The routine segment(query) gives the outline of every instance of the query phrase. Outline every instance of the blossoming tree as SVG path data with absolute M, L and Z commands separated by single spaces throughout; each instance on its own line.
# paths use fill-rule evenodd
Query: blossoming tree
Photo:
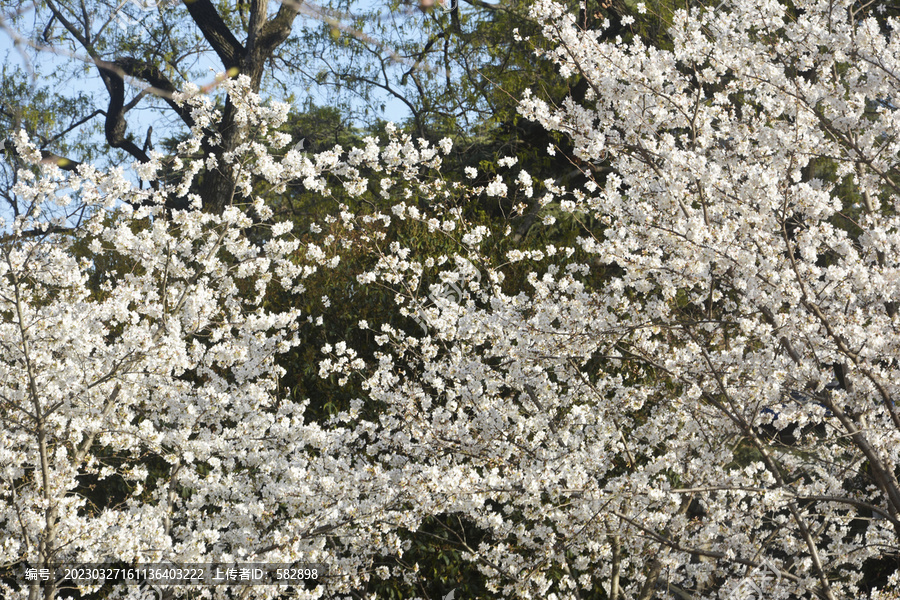
M 417 565 L 373 566 L 410 549 L 405 537 L 430 516 L 453 514 L 479 530 L 478 542 L 462 536 L 455 543 L 481 573 L 493 598 L 630 598 L 893 598 L 897 593 L 896 558 L 900 537 L 898 320 L 900 241 L 898 165 L 900 46 L 896 22 L 850 1 L 763 2 L 736 0 L 677 11 L 670 29 L 671 51 L 585 32 L 564 5 L 540 0 L 533 10 L 555 48 L 546 57 L 590 83 L 587 101 L 554 107 L 529 94 L 520 104 L 523 115 L 572 137 L 586 180 L 581 190 L 535 181 L 509 157 L 498 162 L 499 175 L 482 187 L 439 174 L 449 140 L 435 146 L 391 131 L 385 143 L 306 156 L 277 131 L 287 109 L 260 101 L 240 80 L 228 83 L 243 141 L 218 162 L 198 154 L 205 126 L 219 117 L 202 95 L 184 94 L 196 131 L 177 159 L 155 156 L 136 171 L 154 186 L 136 190 L 121 173 L 99 173 L 84 166 L 66 179 L 52 169 L 16 188 L 28 208 L 3 245 L 0 480 L 3 563 L 75 560 L 329 562 L 335 575 L 326 586 L 298 594 L 370 598 L 365 581 L 373 574 L 417 584 Z M 306 294 L 301 281 L 340 262 L 356 246 L 373 258 L 358 267 L 357 285 L 389 292 L 397 308 L 381 322 L 359 322 L 374 343 L 358 348 L 339 338 L 324 346 L 318 373 L 358 385 L 361 395 L 328 420 L 313 422 L 279 392 L 276 356 L 297 344 L 296 332 L 329 309 L 327 296 L 315 314 L 268 310 L 267 293 Z M 470 222 L 465 205 L 476 196 L 514 196 L 543 206 L 541 228 L 563 218 L 582 224 L 576 241 L 511 246 L 504 230 Z M 293 182 L 345 202 L 299 246 L 286 224 L 267 224 L 268 211 L 253 189 L 260 180 L 276 192 Z M 190 195 L 190 180 L 206 169 L 217 169 L 234 184 L 230 207 L 219 215 L 165 209 L 167 198 Z M 79 228 L 48 222 L 45 207 L 65 207 L 68 192 L 91 211 Z M 413 226 L 455 249 L 435 256 L 415 253 L 400 233 Z M 93 508 L 83 486 L 114 479 L 128 494 Z M 274 597 L 285 590 L 258 586 L 240 593 Z M 41 159 L 23 138 L 17 152 Z
M 396 205 L 392 216 L 429 222 L 434 235 L 456 236 L 456 255 L 422 259 L 398 242 L 380 248 L 382 259 L 360 280 L 394 287 L 401 309 L 428 323 L 424 336 L 384 327 L 376 339 L 385 349 L 362 375 L 372 398 L 389 407 L 376 424 L 394 430 L 379 443 L 450 474 L 456 489 L 443 488 L 444 511 L 463 513 L 487 533 L 479 546 L 459 542 L 502 598 L 745 598 L 752 588 L 768 598 L 855 598 L 868 594 L 896 568 L 900 501 L 898 479 L 898 275 L 898 90 L 900 63 L 898 23 L 854 2 L 732 2 L 676 11 L 668 51 L 583 30 L 563 4 L 542 0 L 533 9 L 556 48 L 547 54 L 564 73 L 578 74 L 590 84 L 587 102 L 554 107 L 531 95 L 520 104 L 523 115 L 571 136 L 587 179 L 584 189 L 560 190 L 547 180 L 541 203 L 570 214 L 585 225 L 576 245 L 510 250 L 504 263 L 491 258 L 496 233 L 469 227 L 446 208 L 427 214 L 414 205 Z M 534 193 L 528 173 L 514 171 L 471 194 L 505 195 L 515 186 L 527 197 Z M 524 261 L 528 287 L 510 287 L 505 274 Z M 609 167 L 609 174 L 594 176 L 595 166 Z
M 16 193 L 21 215 L 8 224 L 0 252 L 0 307 L 1 317 L 0 403 L 4 434 L 0 438 L 0 565 L 40 568 L 63 563 L 102 562 L 124 563 L 319 562 L 334 568 L 326 587 L 293 592 L 304 598 L 358 587 L 373 554 L 394 552 L 399 527 L 414 528 L 417 511 L 408 511 L 408 492 L 393 484 L 407 468 L 375 469 L 362 452 L 366 431 L 307 422 L 303 405 L 284 400 L 276 357 L 297 344 L 300 326 L 308 326 L 296 309 L 270 310 L 266 302 L 273 292 L 304 294 L 302 279 L 340 259 L 321 257 L 312 246 L 302 253 L 288 223 L 271 223 L 271 210 L 251 195 L 253 178 L 299 180 L 321 192 L 326 176 L 345 177 L 350 194 L 359 183 L 338 151 L 311 160 L 296 149 L 283 150 L 290 138 L 275 131 L 287 116 L 287 104 L 261 105 L 242 78 L 224 85 L 236 103 L 245 139 L 219 166 L 198 152 L 205 125 L 220 118 L 210 99 L 190 89 L 175 100 L 192 113 L 196 131 L 173 158 L 159 155 L 136 167 L 136 176 L 151 185 L 138 186 L 120 171 L 102 173 L 83 164 L 71 173 L 42 163 L 42 155 L 22 133 L 14 140 L 17 154 L 34 168 L 20 171 Z M 202 170 L 216 167 L 233 182 L 231 201 L 221 214 L 166 208 L 171 197 L 200 203 L 190 192 L 192 179 Z M 55 598 L 67 592 L 54 579 L 16 591 L 9 581 L 2 588 L 3 597 Z M 251 592 L 268 598 L 284 590 L 260 585 Z M 380 161 L 380 149 L 372 143 L 364 154 L 369 161 Z M 110 596 L 142 593 L 133 585 L 112 591 Z M 100 593 L 96 586 L 82 586 L 81 592 Z

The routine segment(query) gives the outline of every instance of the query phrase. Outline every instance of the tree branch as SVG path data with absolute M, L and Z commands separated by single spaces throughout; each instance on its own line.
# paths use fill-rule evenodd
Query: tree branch
M 241 59 L 246 51 L 227 26 L 210 0 L 185 0 L 184 3 L 189 13 L 205 38 L 219 57 L 226 70 L 237 69 L 241 68 Z
M 120 68 L 122 74 L 140 79 L 151 85 L 150 93 L 164 100 L 182 120 L 186 124 L 190 127 L 194 126 L 194 121 L 189 111 L 174 101 L 173 96 L 177 90 L 171 82 L 156 66 L 132 57 L 123 57 L 115 60 L 113 64 Z
M 61 132 L 41 144 L 42 149 L 55 142 L 71 131 L 90 120 L 96 116 L 105 114 L 101 109 L 97 109 L 85 117 L 77 121 Z
M 301 3 L 300 1 L 291 1 L 282 3 L 278 11 L 274 17 L 265 23 L 260 33 L 256 42 L 256 47 L 262 56 L 267 56 L 282 43 L 286 40 L 292 28 L 293 22 L 298 14 Z
M 110 99 L 106 115 L 105 132 L 107 143 L 114 148 L 121 148 L 138 160 L 145 163 L 151 161 L 146 153 L 126 135 L 127 124 L 124 118 L 125 110 L 124 96 L 125 90 L 124 80 L 120 71 L 115 64 L 99 60 L 95 60 L 105 85 L 110 95 Z

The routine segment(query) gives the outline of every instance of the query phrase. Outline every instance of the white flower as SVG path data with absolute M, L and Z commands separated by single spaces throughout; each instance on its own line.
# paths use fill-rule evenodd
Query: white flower
M 490 196 L 501 196 L 506 195 L 507 191 L 507 187 L 505 183 L 503 183 L 499 175 L 486 187 L 486 193 Z
M 785 3 L 733 0 L 724 11 L 697 7 L 673 13 L 664 48 L 583 31 L 571 7 L 549 0 L 535 0 L 529 17 L 544 30 L 539 57 L 589 80 L 593 96 L 554 104 L 523 92 L 520 113 L 571 143 L 579 171 L 541 174 L 547 194 L 531 204 L 532 176 L 520 169 L 505 220 L 487 222 L 464 203 L 510 192 L 500 175 L 484 187 L 439 170 L 443 140 L 434 147 L 389 125 L 386 143 L 367 137 L 364 149 L 283 153 L 288 106 L 259 98 L 246 75 L 216 80 L 234 106 L 235 148 L 210 162 L 200 150 L 221 142 L 216 100 L 192 85 L 176 97 L 197 125 L 171 156 L 151 155 L 171 176 L 138 190 L 131 183 L 152 167 L 58 169 L 20 132 L 14 134 L 22 169 L 9 195 L 18 205 L 0 251 L 0 489 L 15 504 L 0 521 L 0 563 L 19 560 L 38 538 L 61 558 L 206 562 L 250 559 L 265 547 L 267 561 L 340 564 L 342 577 L 333 592 L 364 589 L 372 576 L 416 586 L 400 560 L 409 548 L 408 535 L 434 516 L 453 514 L 485 533 L 469 558 L 484 563 L 485 586 L 511 599 L 579 597 L 605 584 L 617 543 L 621 582 L 632 590 L 645 587 L 647 561 L 659 553 L 668 583 L 707 597 L 724 597 L 769 566 L 792 577 L 766 578 L 770 597 L 789 597 L 811 581 L 836 598 L 859 597 L 867 565 L 882 563 L 899 539 L 888 518 L 854 519 L 854 505 L 880 507 L 891 517 L 900 491 L 892 477 L 857 477 L 861 464 L 877 475 L 900 470 L 900 437 L 889 409 L 900 390 L 896 304 L 900 302 L 900 222 L 890 175 L 897 166 L 897 35 L 880 21 L 827 2 L 807 2 L 797 19 L 785 13 Z M 260 226 L 289 188 L 304 183 L 322 198 L 327 234 L 314 224 L 294 240 L 287 222 Z M 164 209 L 180 193 L 199 206 L 195 182 L 210 167 L 234 177 L 235 197 L 220 211 Z M 533 211 L 556 201 L 575 226 L 550 244 L 544 228 L 528 229 Z M 124 484 L 125 500 L 89 507 L 79 490 L 85 479 Z M 684 548 L 714 548 L 722 557 L 715 571 L 655 542 L 666 533 Z M 347 388 L 337 398 L 305 398 L 307 386 L 293 385 L 305 371 Z M 347 201 L 371 171 L 388 202 Z M 835 164 L 834 177 L 817 178 L 808 157 L 824 157 Z M 872 597 L 886 600 L 899 577 L 892 576 Z M 346 306 L 366 313 L 335 314 Z

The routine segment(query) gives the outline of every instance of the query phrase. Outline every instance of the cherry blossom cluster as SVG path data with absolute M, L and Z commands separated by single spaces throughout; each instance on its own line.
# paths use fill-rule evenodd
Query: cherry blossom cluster
M 848 0 L 780 2 L 737 0 L 676 10 L 668 31 L 671 50 L 582 29 L 566 5 L 539 0 L 532 11 L 553 46 L 544 56 L 589 83 L 586 99 L 554 105 L 527 93 L 521 114 L 571 138 L 585 181 L 568 189 L 553 180 L 537 181 L 508 156 L 484 179 L 472 166 L 455 178 L 440 171 L 452 142 L 429 143 L 388 127 L 387 139 L 310 155 L 280 131 L 289 108 L 256 98 L 241 78 L 223 84 L 238 111 L 243 140 L 219 160 L 203 155 L 204 138 L 218 118 L 214 103 L 194 89 L 180 95 L 198 125 L 175 157 L 157 155 L 133 172 L 150 185 L 136 188 L 122 171 L 23 171 L 16 192 L 26 209 L 9 227 L 0 265 L 0 389 L 4 434 L 0 439 L 0 562 L 82 560 L 327 562 L 337 577 L 304 597 L 365 597 L 364 583 L 373 576 L 421 582 L 419 569 L 378 564 L 409 550 L 408 536 L 429 516 L 454 515 L 482 532 L 480 543 L 457 542 L 496 598 L 574 600 L 585 597 L 724 599 L 764 586 L 765 598 L 896 598 L 897 577 L 867 582 L 866 573 L 884 571 L 900 540 L 900 364 L 900 190 L 897 186 L 900 149 L 900 36 L 897 23 Z M 330 419 L 318 423 L 280 390 L 277 356 L 298 344 L 300 327 L 317 327 L 343 289 L 316 290 L 314 313 L 267 310 L 267 293 L 306 298 L 305 278 L 340 265 L 354 270 L 355 284 L 389 296 L 395 309 L 357 325 L 374 343 L 360 348 L 341 338 L 323 344 L 317 372 L 362 391 Z M 533 204 L 542 243 L 499 244 L 511 229 L 471 222 L 465 207 L 472 199 L 514 196 Z M 280 194 L 292 183 L 334 200 L 334 211 L 296 239 L 257 194 L 261 186 Z M 194 181 L 206 168 L 227 172 L 234 182 L 233 200 L 221 214 L 205 213 Z M 95 508 L 89 489 L 95 483 L 122 490 L 114 502 Z M 85 221 L 73 229 L 53 215 L 73 203 L 84 208 Z M 558 217 L 580 227 L 575 242 L 552 241 Z M 40 154 L 20 135 L 17 153 L 39 164 Z M 441 247 L 435 252 L 417 250 L 410 232 Z M 186 197 L 196 210 L 170 210 L 166 200 Z M 280 590 L 259 586 L 245 594 L 276 597 Z
M 654 598 L 665 588 L 684 598 L 725 598 L 743 592 L 766 567 L 778 570 L 764 591 L 766 598 L 848 598 L 893 596 L 896 582 L 865 579 L 893 554 L 900 538 L 898 309 L 900 305 L 900 115 L 896 102 L 900 72 L 899 24 L 848 2 L 763 3 L 737 0 L 675 12 L 669 32 L 673 50 L 662 50 L 641 40 L 604 39 L 603 31 L 583 31 L 565 5 L 539 1 L 532 12 L 556 47 L 544 54 L 566 72 L 588 80 L 588 98 L 555 106 L 530 94 L 521 103 L 522 114 L 572 138 L 576 158 L 589 166 L 583 188 L 564 190 L 547 181 L 540 204 L 571 215 L 584 226 L 575 248 L 520 248 L 499 257 L 491 253 L 490 236 L 455 215 L 452 197 L 429 213 L 395 205 L 393 215 L 433 224 L 428 230 L 457 241 L 456 254 L 428 257 L 398 243 L 375 245 L 378 262 L 359 276 L 362 283 L 394 290 L 401 315 L 426 318 L 426 331 L 370 324 L 383 351 L 364 369 L 331 361 L 329 368 L 360 377 L 371 399 L 388 408 L 366 427 L 388 431 L 377 446 L 449 475 L 439 490 L 443 512 L 463 514 L 492 540 L 466 550 L 499 598 L 576 598 L 599 587 L 611 598 Z M 510 185 L 531 186 L 529 174 L 513 172 L 467 194 L 507 195 Z M 523 263 L 529 269 L 520 285 L 511 288 L 509 275 Z M 466 293 L 434 297 L 441 284 L 451 283 Z
M 3 238 L 0 265 L 0 404 L 4 430 L 0 440 L 0 563 L 34 566 L 74 562 L 207 563 L 226 561 L 329 564 L 333 573 L 327 584 L 298 594 L 310 599 L 358 588 L 371 573 L 373 556 L 403 554 L 397 529 L 415 529 L 423 511 L 409 511 L 413 493 L 395 482 L 406 479 L 422 490 L 419 470 L 362 458 L 367 431 L 313 422 L 304 417 L 307 403 L 290 402 L 278 381 L 285 371 L 275 359 L 300 343 L 299 328 L 311 326 L 297 309 L 271 310 L 266 299 L 273 294 L 305 295 L 304 280 L 321 268 L 335 268 L 339 259 L 310 242 L 304 249 L 288 222 L 272 222 L 272 212 L 254 191 L 257 180 L 281 185 L 294 180 L 326 196 L 336 184 L 351 198 L 367 185 L 358 170 L 364 167 L 387 176 L 435 166 L 449 149 L 446 141 L 436 147 L 395 137 L 384 146 L 370 138 L 364 148 L 308 156 L 296 149 L 283 151 L 289 140 L 279 129 L 287 114 L 285 105 L 261 102 L 240 78 L 223 85 L 235 100 L 246 140 L 217 162 L 201 152 L 218 115 L 209 98 L 190 88 L 176 98 L 192 111 L 196 127 L 175 156 L 153 155 L 150 163 L 103 172 L 86 164 L 69 173 L 42 162 L 37 148 L 21 132 L 15 139 L 17 154 L 28 162 L 14 191 L 22 209 Z M 228 171 L 234 182 L 233 199 L 219 215 L 203 211 L 194 183 L 204 169 Z M 56 589 L 27 588 L 18 592 L 4 584 L 3 597 L 56 596 Z M 284 589 L 259 585 L 242 591 L 253 597 L 275 597 Z M 169 199 L 188 198 L 190 210 L 172 210 Z M 125 598 L 142 592 L 135 585 L 113 592 Z M 204 597 L 227 597 L 227 588 L 203 590 Z M 180 597 L 193 593 L 187 588 L 170 591 Z M 345 210 L 337 219 L 350 222 Z

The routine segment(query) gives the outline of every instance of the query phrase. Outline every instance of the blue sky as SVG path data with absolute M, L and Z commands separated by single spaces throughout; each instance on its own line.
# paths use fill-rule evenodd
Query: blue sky
M 70 77 L 63 76 L 58 83 L 39 75 L 36 81 L 36 85 L 49 86 L 55 92 L 68 96 L 78 93 L 86 93 L 95 97 L 97 107 L 104 108 L 109 97 L 94 67 L 86 63 L 84 68 L 78 68 L 79 58 L 49 51 L 23 50 L 15 47 L 13 35 L 10 31 L 0 28 L 0 55 L 6 65 L 27 69 L 34 68 L 37 73 L 52 73 L 57 76 L 66 72 L 72 73 Z M 143 137 L 148 126 L 154 126 L 154 138 L 158 139 L 173 127 L 181 128 L 181 123 L 167 110 L 159 110 L 151 106 L 151 102 L 144 101 L 128 114 L 129 131 L 139 138 Z M 408 110 L 402 102 L 383 93 L 384 98 L 374 98 L 385 105 L 385 113 L 379 117 L 399 122 L 408 116 Z M 197 70 L 207 75 L 194 82 L 200 86 L 214 82 L 215 72 L 222 68 L 215 55 L 198 58 Z M 308 90 L 297 90 L 297 96 L 304 99 L 310 96 L 316 104 L 325 105 L 329 102 L 326 90 L 314 85 Z M 295 24 L 295 28 L 310 23 L 310 17 L 301 15 Z M 137 25 L 134 19 L 124 16 L 121 21 L 124 27 Z M 375 6 L 372 0 L 366 0 L 358 5 L 362 10 Z M 142 11 L 132 6 L 132 14 L 152 16 L 152 11 Z M 273 2 L 269 13 L 274 13 L 279 5 Z M 19 6 L 19 10 L 29 15 L 27 6 Z M 102 116 L 96 116 L 96 122 L 102 123 Z M 25 54 L 29 55 L 29 61 L 24 58 Z M 141 0 L 145 3 L 153 0 Z M 134 3 L 139 0 L 129 0 Z
M 110 98 L 95 68 L 85 57 L 56 50 L 40 50 L 27 46 L 27 42 L 16 47 L 16 33 L 0 26 L 0 57 L 8 69 L 18 69 L 35 74 L 34 85 L 69 98 L 85 93 L 93 98 L 93 108 L 105 109 Z M 145 99 L 127 114 L 128 130 L 141 144 L 149 126 L 153 128 L 153 138 L 155 142 L 169 135 L 184 131 L 184 124 L 164 105 L 160 108 Z M 409 114 L 406 105 L 384 93 L 380 99 L 376 94 L 369 99 L 385 105 L 385 112 L 378 117 L 397 122 L 403 121 Z M 202 86 L 212 83 L 221 65 L 216 56 L 210 53 L 197 59 L 194 71 L 204 74 L 193 81 Z M 16 7 L 0 9 L 0 25 L 9 23 L 9 10 L 17 10 L 25 19 L 19 35 L 26 36 L 35 29 L 32 9 L 25 3 Z M 98 115 L 79 129 L 86 134 L 94 132 L 89 139 L 95 140 L 99 148 L 105 147 L 105 139 L 102 130 L 104 116 Z M 309 90 L 297 90 L 296 95 L 302 100 L 311 96 L 316 105 L 328 105 L 326 90 L 313 84 Z M 319 25 L 309 17 L 301 15 L 295 23 L 295 28 Z M 358 6 L 363 10 L 381 5 L 377 0 L 363 0 Z M 12 212 L 8 206 L 0 206 L 0 217 L 9 222 Z M 154 16 L 152 11 L 143 11 L 138 7 L 129 7 L 134 15 Z M 132 19 L 124 19 L 122 25 L 136 27 L 140 24 Z M 126 102 L 140 86 L 139 81 L 126 96 Z M 97 166 L 102 168 L 105 156 L 101 150 Z M 68 158 L 81 161 L 86 158 L 75 153 Z M 277 11 L 278 4 L 273 2 L 270 8 L 270 15 Z M 77 130 L 68 134 L 66 140 L 77 134 Z M 124 163 L 132 163 L 129 156 Z M 359 102 L 355 107 L 363 108 Z M 146 3 L 153 0 L 141 0 Z

